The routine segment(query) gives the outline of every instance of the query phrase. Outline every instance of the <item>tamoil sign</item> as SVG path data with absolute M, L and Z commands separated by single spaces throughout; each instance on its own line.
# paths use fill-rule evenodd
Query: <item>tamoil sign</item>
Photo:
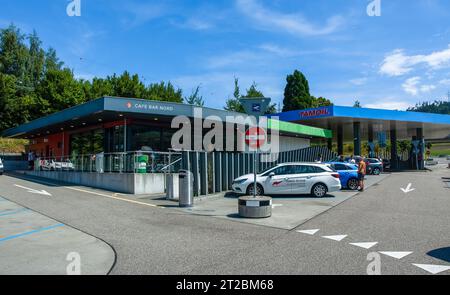
M 301 119 L 312 119 L 331 116 L 333 115 L 333 107 L 331 106 L 327 106 L 329 107 L 324 107 L 312 109 L 301 110 L 299 113 Z

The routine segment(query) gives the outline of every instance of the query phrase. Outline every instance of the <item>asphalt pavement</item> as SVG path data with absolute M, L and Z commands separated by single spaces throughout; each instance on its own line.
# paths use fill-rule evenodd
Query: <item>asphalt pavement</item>
M 449 170 L 441 168 L 430 172 L 393 173 L 376 185 L 291 230 L 279 229 L 265 226 L 234 222 L 224 219 L 185 213 L 173 208 L 161 206 L 149 200 L 141 201 L 110 192 L 49 182 L 39 183 L 9 176 L 0 177 L 1 194 L 7 199 L 56 219 L 60 222 L 82 230 L 109 243 L 117 253 L 116 262 L 111 274 L 366 274 L 370 262 L 368 258 L 380 254 L 381 274 L 430 274 L 425 265 L 437 266 L 428 269 L 441 274 L 449 274 L 450 264 L 450 192 L 441 177 L 450 176 Z M 20 186 L 48 192 L 51 196 L 29 193 Z M 410 182 L 412 191 L 405 193 L 400 188 L 406 189 Z M 313 230 L 306 233 L 301 230 Z

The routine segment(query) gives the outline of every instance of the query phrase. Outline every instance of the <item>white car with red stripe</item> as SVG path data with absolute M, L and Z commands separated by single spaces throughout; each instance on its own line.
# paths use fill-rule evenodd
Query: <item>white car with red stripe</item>
M 283 163 L 257 174 L 257 195 L 295 195 L 310 194 L 316 197 L 323 197 L 329 192 L 339 191 L 341 188 L 339 174 L 327 165 L 318 163 Z M 248 174 L 238 178 L 233 181 L 232 186 L 233 191 L 240 194 L 253 195 L 254 178 L 253 174 Z

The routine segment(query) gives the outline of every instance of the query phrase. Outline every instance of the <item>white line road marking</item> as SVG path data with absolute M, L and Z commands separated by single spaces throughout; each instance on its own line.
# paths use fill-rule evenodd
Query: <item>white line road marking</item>
M 155 207 L 164 208 L 153 204 L 151 204 L 142 202 L 128 199 L 124 198 L 117 197 L 110 195 L 94 192 L 76 188 L 72 187 L 63 187 L 65 188 L 81 192 L 92 194 L 100 196 L 118 200 L 125 201 L 131 203 L 148 206 L 153 207 Z
M 332 236 L 321 236 L 324 238 L 333 240 L 338 241 L 342 241 L 345 237 L 346 239 L 347 235 L 334 235 Z
M 280 207 L 284 205 L 282 204 L 273 204 L 272 207 L 273 208 Z
M 136 204 L 152 207 L 161 208 L 163 209 L 164 207 L 147 203 L 137 201 L 124 198 L 122 198 L 110 195 L 99 193 L 81 189 L 75 188 L 74 187 L 62 186 L 62 188 L 73 190 L 86 193 L 100 196 L 109 198 L 123 201 Z M 55 184 L 53 183 L 40 180 L 36 180 L 36 182 L 41 184 L 54 186 Z M 18 185 L 14 185 L 22 188 L 26 188 Z M 48 194 L 51 196 L 51 194 L 47 193 Z
M 379 251 L 379 253 L 384 255 L 392 257 L 397 259 L 401 259 L 413 253 L 414 252 L 400 251 Z
M 409 183 L 407 187 L 405 188 L 399 188 L 406 194 L 415 190 L 416 189 L 412 188 L 411 189 L 412 183 Z
M 319 229 L 314 229 L 310 230 L 298 230 L 295 232 L 307 234 L 309 235 L 313 235 L 319 231 Z
M 449 270 L 450 270 L 450 266 L 439 265 L 421 264 L 413 264 L 413 265 L 422 269 L 430 273 L 435 274 Z
M 51 194 L 44 190 L 37 190 L 26 187 L 20 185 L 14 184 L 14 186 L 27 190 L 30 193 L 43 195 L 48 196 L 50 196 L 48 197 L 53 196 Z
M 350 243 L 348 244 L 352 245 L 366 249 L 369 249 L 378 244 L 378 242 L 365 242 L 361 243 Z

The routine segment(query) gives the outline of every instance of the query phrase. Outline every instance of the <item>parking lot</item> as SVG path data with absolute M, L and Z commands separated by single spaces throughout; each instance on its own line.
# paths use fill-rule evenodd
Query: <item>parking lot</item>
M 441 163 L 428 172 L 412 172 L 385 174 L 367 177 L 368 187 L 365 192 L 341 191 L 316 200 L 308 196 L 294 197 L 275 197 L 273 201 L 273 216 L 267 219 L 244 219 L 237 217 L 237 200 L 235 195 L 214 196 L 196 200 L 194 208 L 179 208 L 176 202 L 166 200 L 160 195 L 127 195 L 89 188 L 15 176 L 1 176 L 2 195 L 9 200 L 1 201 L 9 206 L 3 208 L 17 218 L 24 214 L 36 214 L 44 219 L 33 225 L 33 230 L 58 224 L 65 225 L 0 243 L 2 261 L 7 261 L 8 273 L 35 273 L 41 269 L 49 273 L 65 273 L 68 262 L 64 259 L 69 251 L 80 252 L 82 261 L 94 261 L 83 246 L 100 244 L 92 239 L 92 235 L 110 244 L 116 253 L 116 262 L 111 274 L 360 274 L 367 274 L 367 254 L 379 252 L 382 256 L 382 274 L 448 274 L 450 267 L 450 218 L 448 190 L 445 180 L 449 173 L 445 163 Z M 25 228 L 15 228 L 20 220 L 2 218 L 2 228 L 9 231 L 0 234 L 7 237 L 30 231 Z M 74 240 L 73 233 L 61 234 L 61 230 L 73 227 L 79 229 L 90 236 Z M 30 224 L 34 219 L 28 217 L 20 222 Z M 112 264 L 109 255 L 102 266 Z M 35 268 L 29 268 L 23 261 L 33 264 Z M 411 192 L 402 192 L 410 184 Z M 56 245 L 62 249 L 51 250 Z
M 292 230 L 301 224 L 358 194 L 358 191 L 346 190 L 342 190 L 338 192 L 328 193 L 324 198 L 314 198 L 309 195 L 291 196 L 273 196 L 272 215 L 270 218 L 260 219 L 255 219 L 241 218 L 237 213 L 238 200 L 239 195 L 232 193 L 222 193 L 208 197 L 202 198 L 196 202 L 194 208 L 178 208 L 179 211 L 190 214 L 220 218 L 232 221 L 240 222 L 283 229 Z M 160 206 L 171 208 L 175 207 L 173 202 L 165 200 L 163 195 L 158 196 L 150 196 L 134 197 L 135 199 L 143 201 L 149 201 Z M 388 174 L 383 174 L 378 176 L 370 175 L 366 176 L 366 188 L 376 185 L 390 175 Z
M 30 209 L 19 205 L 4 198 L 0 197 L 0 257 L 1 263 L 0 274 L 4 275 L 21 274 L 69 274 L 67 268 L 74 257 L 79 254 L 83 258 L 82 266 L 79 270 L 81 274 L 108 274 L 115 261 L 115 254 L 112 248 L 104 242 L 88 234 L 82 232 L 58 221 L 37 213 Z

